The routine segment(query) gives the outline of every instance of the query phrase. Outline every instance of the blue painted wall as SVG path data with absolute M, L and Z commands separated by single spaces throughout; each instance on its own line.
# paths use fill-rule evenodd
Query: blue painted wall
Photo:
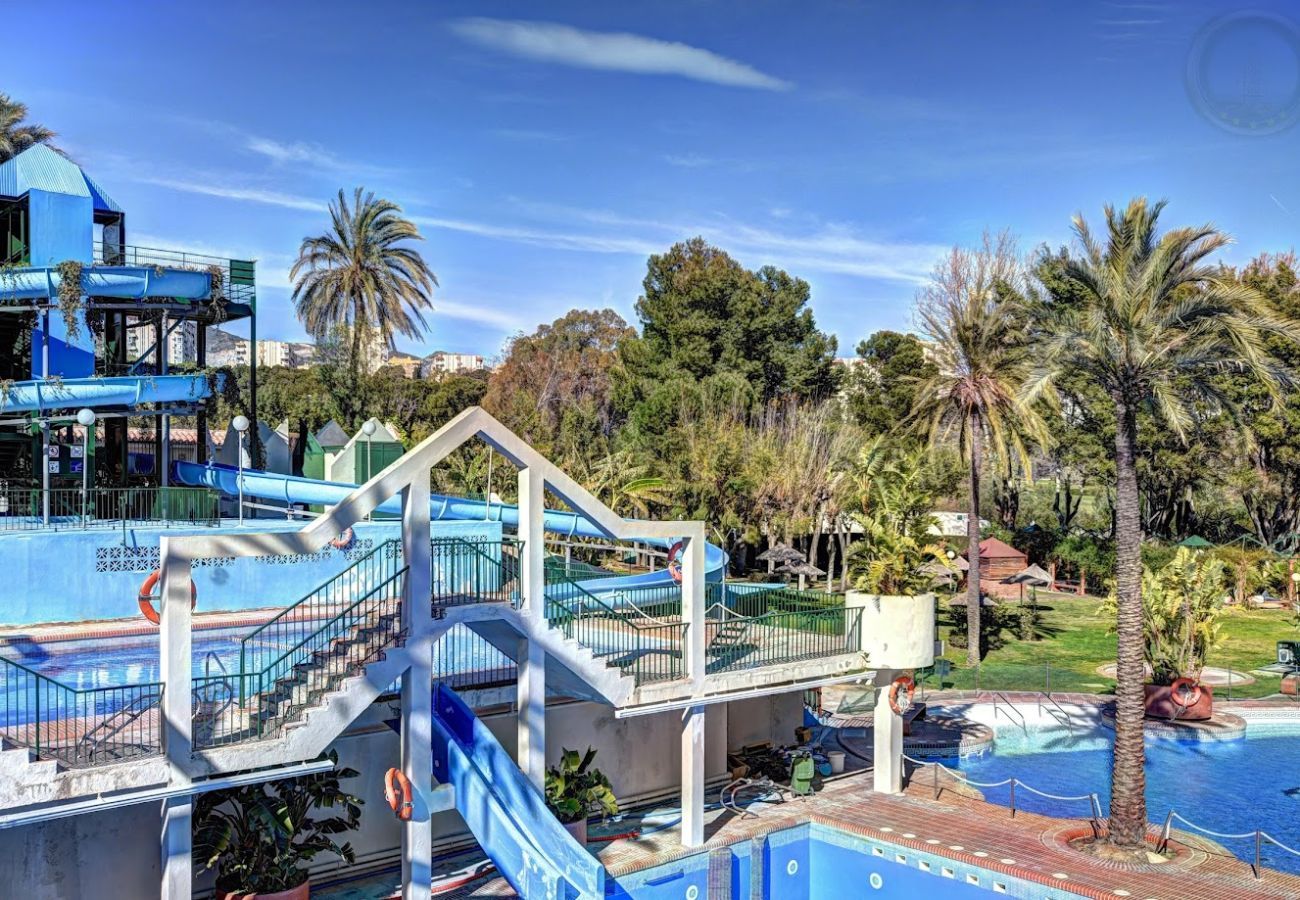
M 89 264 L 93 257 L 93 201 L 89 195 L 82 196 L 32 189 L 29 193 L 31 232 L 31 264 L 35 266 L 56 266 L 65 260 L 76 260 Z M 94 375 L 93 340 L 88 328 L 81 322 L 77 335 L 70 340 L 62 316 L 55 309 L 48 318 L 50 330 L 49 374 L 70 378 Z M 32 376 L 41 377 L 41 343 L 44 337 L 42 328 L 37 328 L 33 336 Z
M 118 531 L 0 534 L 0 568 L 6 588 L 0 595 L 0 625 L 15 625 L 128 618 L 141 619 L 136 599 L 141 581 L 157 566 L 160 536 L 238 530 L 228 526 L 220 529 L 141 528 Z M 362 523 L 355 527 L 356 543 L 349 553 L 332 550 L 288 562 L 284 557 L 243 558 L 194 567 L 198 612 L 242 610 L 289 605 L 334 576 L 378 544 L 398 536 L 397 523 Z M 473 521 L 432 522 L 432 536 L 500 540 L 500 523 Z M 243 531 L 297 530 L 302 524 L 260 520 Z

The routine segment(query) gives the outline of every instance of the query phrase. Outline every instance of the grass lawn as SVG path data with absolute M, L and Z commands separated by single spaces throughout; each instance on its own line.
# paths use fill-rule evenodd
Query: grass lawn
M 945 656 L 952 664 L 952 672 L 943 679 L 943 687 L 968 688 L 978 687 L 1005 690 L 1047 690 L 1050 677 L 1050 691 L 1112 693 L 1114 681 L 1097 673 L 1097 667 L 1114 662 L 1115 637 L 1107 631 L 1107 620 L 1098 613 L 1102 601 L 1096 597 L 1038 592 L 1042 621 L 1039 640 L 1022 641 L 1011 631 L 1003 632 L 1004 645 L 986 653 L 978 672 L 965 667 L 965 649 L 948 645 Z M 1290 611 L 1229 609 L 1221 620 L 1221 642 L 1206 664 L 1245 673 L 1275 661 L 1276 641 L 1300 637 Z M 1215 688 L 1216 696 L 1237 698 L 1266 696 L 1277 692 L 1280 678 L 1256 675 L 1254 684 Z M 946 639 L 952 627 L 947 595 L 940 595 L 938 621 L 940 637 Z M 937 679 L 931 675 L 925 684 L 932 689 L 937 687 Z M 958 607 L 954 614 L 964 616 L 964 607 Z

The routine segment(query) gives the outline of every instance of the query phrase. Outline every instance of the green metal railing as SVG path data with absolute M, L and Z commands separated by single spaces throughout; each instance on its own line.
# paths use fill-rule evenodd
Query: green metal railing
M 233 675 L 207 675 L 194 677 L 195 711 L 194 745 L 200 749 L 270 736 L 350 675 L 357 674 L 386 648 L 398 642 L 401 635 L 401 604 L 408 567 L 401 567 L 362 593 L 336 606 L 321 606 L 335 611 L 328 619 L 295 620 L 295 624 L 310 621 L 310 630 L 286 630 L 284 634 L 302 634 L 296 642 L 257 665 L 249 665 L 250 648 L 241 645 L 241 670 Z
M 71 530 L 114 528 L 133 523 L 172 526 L 214 526 L 219 524 L 219 494 L 206 488 L 163 487 L 91 488 L 87 493 L 78 488 L 43 489 L 6 486 L 0 488 L 0 531 Z M 48 525 L 45 518 L 45 502 L 47 494 L 49 502 Z
M 861 649 L 860 625 L 861 609 L 848 609 L 842 607 L 802 612 L 772 612 L 756 616 L 737 616 L 728 614 L 711 618 L 706 624 L 706 671 L 710 673 L 735 671 L 822 658 L 856 652 Z
M 522 544 L 513 540 L 488 540 L 457 538 L 433 539 L 432 546 L 432 601 L 435 608 L 486 602 L 508 602 L 517 608 L 520 601 L 520 551 Z
M 601 578 L 623 577 L 629 573 L 611 571 L 581 560 L 566 558 L 561 555 L 548 553 L 545 558 L 544 567 L 545 579 L 547 583 L 569 580 L 591 580 Z
M 517 664 L 494 646 L 464 625 L 453 625 L 435 645 L 433 653 L 434 680 L 444 682 L 455 690 L 486 688 L 514 684 L 517 679 Z
M 74 688 L 6 658 L 0 657 L 0 733 L 8 742 L 28 748 L 41 757 L 55 759 L 70 767 L 82 768 L 161 754 L 162 750 L 158 713 L 164 688 L 161 682 L 93 688 Z
M 616 610 L 571 580 L 546 586 L 546 613 L 549 626 L 561 629 L 566 636 L 592 651 L 594 655 L 634 678 L 638 684 L 684 678 L 685 674 L 683 655 L 686 625 L 679 621 L 650 619 L 637 613 Z
M 368 595 L 373 588 L 391 578 L 401 566 L 400 541 L 393 539 L 380 544 L 341 572 L 252 631 L 240 640 L 239 666 L 240 702 L 247 698 L 245 675 L 261 670 L 261 663 L 290 648 L 298 646 L 318 629 L 322 623 L 331 621 L 351 607 L 358 597 Z
M 255 296 L 255 262 L 194 253 L 186 251 L 118 244 L 107 244 L 97 240 L 93 246 L 95 263 L 105 265 L 170 268 L 207 271 L 215 267 L 221 270 L 225 295 L 231 300 L 241 303 L 251 303 Z

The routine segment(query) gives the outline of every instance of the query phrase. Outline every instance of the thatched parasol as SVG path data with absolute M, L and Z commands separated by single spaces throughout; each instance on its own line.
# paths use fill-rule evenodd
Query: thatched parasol
M 805 577 L 817 577 L 825 574 L 824 570 L 806 561 L 800 556 L 796 559 L 790 559 L 775 571 L 798 575 L 800 591 L 805 590 Z

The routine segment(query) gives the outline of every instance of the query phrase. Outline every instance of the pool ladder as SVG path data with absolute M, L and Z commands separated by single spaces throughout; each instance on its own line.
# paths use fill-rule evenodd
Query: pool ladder
M 1074 737 L 1072 718 L 1069 714 L 1050 693 L 1039 693 L 1038 708 L 1040 713 L 1045 712 L 1059 722 L 1065 725 L 1071 737 Z M 1045 699 L 1047 704 L 1043 704 Z
M 1020 727 L 1026 736 L 1028 735 L 1027 721 L 1024 716 L 1006 696 L 1002 691 L 992 691 L 994 714 L 995 720 L 999 713 L 1006 716 L 1012 723 Z

